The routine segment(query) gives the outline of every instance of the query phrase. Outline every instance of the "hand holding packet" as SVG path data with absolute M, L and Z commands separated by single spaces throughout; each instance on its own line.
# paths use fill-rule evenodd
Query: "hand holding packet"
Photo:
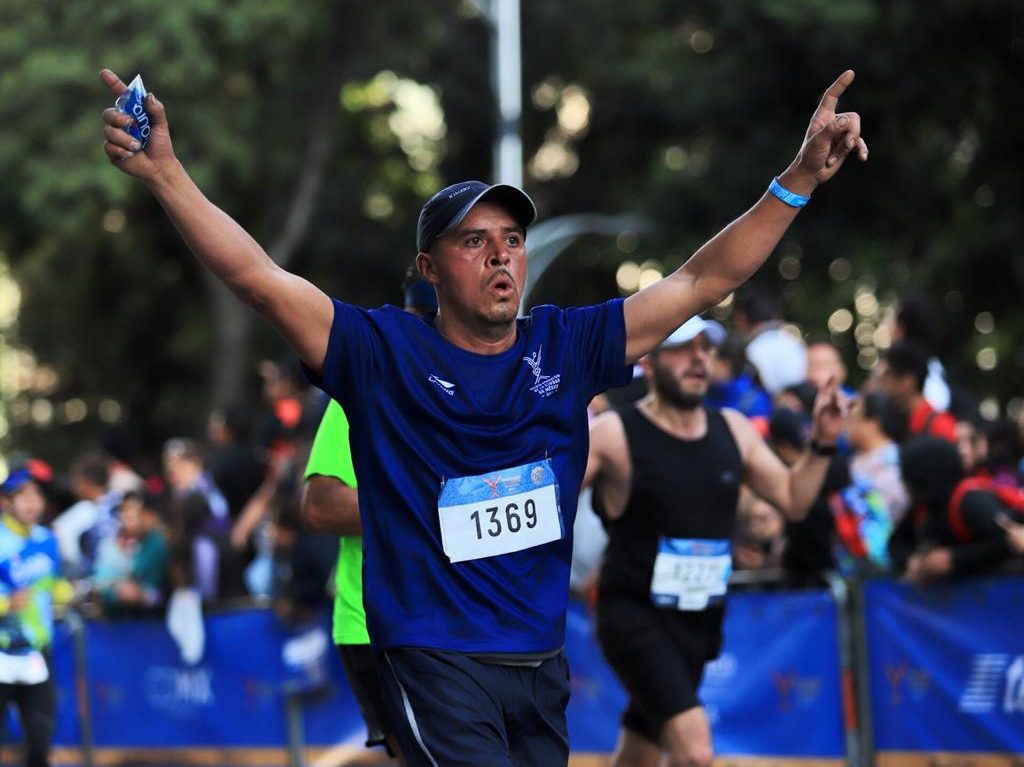
M 115 100 L 114 105 L 117 110 L 134 118 L 134 122 L 126 128 L 127 132 L 144 147 L 148 141 L 151 129 L 149 116 L 143 105 L 147 94 L 140 74 L 136 75 L 127 88 Z

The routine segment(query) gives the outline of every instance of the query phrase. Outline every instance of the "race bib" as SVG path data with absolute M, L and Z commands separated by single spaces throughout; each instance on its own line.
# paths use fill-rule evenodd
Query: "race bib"
M 556 480 L 549 459 L 482 475 L 457 478 L 445 482 L 438 500 L 438 511 L 443 548 L 452 563 L 495 556 L 522 550 L 561 539 L 563 535 L 563 526 L 558 504 Z
M 0 652 L 0 683 L 30 685 L 45 682 L 49 677 L 49 671 L 44 658 L 39 651 L 32 651 L 22 655 L 13 655 Z
M 651 595 L 655 606 L 670 607 L 685 611 L 698 611 L 706 608 L 710 602 L 721 600 L 725 595 L 732 568 L 731 545 L 727 540 L 682 539 L 661 537 L 659 541 L 658 553 L 655 561 L 651 584 Z

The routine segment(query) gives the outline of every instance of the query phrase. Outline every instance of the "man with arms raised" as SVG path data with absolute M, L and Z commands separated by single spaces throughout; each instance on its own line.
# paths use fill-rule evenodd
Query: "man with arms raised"
M 632 363 L 658 345 L 680 322 L 723 299 L 762 264 L 814 189 L 836 173 L 850 153 L 867 158 L 857 113 L 835 114 L 836 102 L 854 78 L 848 70 L 823 95 L 796 159 L 753 207 L 707 243 L 676 272 L 632 297 L 582 309 L 536 308 L 528 318 L 516 318 L 526 272 L 525 230 L 535 219 L 534 203 L 518 188 L 474 182 L 456 183 L 433 196 L 421 210 L 417 233 L 417 268 L 437 290 L 439 311 L 420 319 L 393 307 L 367 311 L 331 299 L 305 279 L 281 269 L 239 225 L 204 196 L 174 155 L 164 107 L 150 94 L 145 101 L 151 132 L 144 151 L 125 130 L 133 119 L 112 108 L 104 111 L 105 150 L 112 164 L 148 185 L 199 260 L 275 324 L 321 385 L 348 413 L 364 537 L 364 597 L 370 638 L 386 667 L 385 692 L 403 754 L 410 765 L 555 765 L 567 763 L 567 668 L 562 655 L 572 521 L 586 462 L 587 404 L 598 391 L 628 382 Z M 101 77 L 115 96 L 126 90 L 117 75 L 105 69 Z
M 591 424 L 590 452 L 584 484 L 594 483 L 594 507 L 605 522 L 609 538 L 598 584 L 598 636 L 603 652 L 630 695 L 613 763 L 614 767 L 658 767 L 666 751 L 671 766 L 710 765 L 713 754 L 708 720 L 696 696 L 704 664 L 718 656 L 740 485 L 744 483 L 791 519 L 801 519 L 819 492 L 843 424 L 845 403 L 834 379 L 820 389 L 815 405 L 811 449 L 788 470 L 741 412 L 704 408 L 716 348 L 726 337 L 721 324 L 693 316 L 640 361 L 649 385 L 649 394 L 634 405 L 599 415 Z

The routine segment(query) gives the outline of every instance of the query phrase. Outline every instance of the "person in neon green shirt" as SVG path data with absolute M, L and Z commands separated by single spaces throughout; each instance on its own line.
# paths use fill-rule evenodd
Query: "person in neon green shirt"
M 349 681 L 367 726 L 367 746 L 384 745 L 393 757 L 398 753 L 397 745 L 386 722 L 375 655 L 370 647 L 362 596 L 362 527 L 359 515 L 357 483 L 349 445 L 349 423 L 343 410 L 333 399 L 325 411 L 312 446 L 304 476 L 306 484 L 302 504 L 302 515 L 305 526 L 313 532 L 339 535 L 340 539 L 335 578 L 335 594 L 332 624 L 332 634 Z M 422 280 L 415 268 L 409 268 L 405 283 L 405 310 L 422 315 L 437 308 L 434 287 Z
M 362 599 L 362 550 L 361 527 L 358 515 L 357 481 L 352 463 L 348 437 L 349 425 L 343 409 L 332 399 L 323 417 L 312 446 L 305 473 L 306 490 L 303 502 L 303 516 L 307 526 L 319 532 L 335 533 L 341 535 L 335 578 L 336 591 L 331 634 L 336 645 L 369 645 Z

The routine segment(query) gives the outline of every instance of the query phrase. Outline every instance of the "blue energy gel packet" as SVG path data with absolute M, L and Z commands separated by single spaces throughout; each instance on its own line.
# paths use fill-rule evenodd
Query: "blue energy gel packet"
M 126 131 L 144 147 L 148 141 L 151 129 L 149 116 L 144 107 L 144 101 L 147 94 L 140 74 L 135 76 L 125 91 L 120 94 L 115 101 L 114 105 L 117 110 L 133 117 L 135 122 L 127 127 Z

